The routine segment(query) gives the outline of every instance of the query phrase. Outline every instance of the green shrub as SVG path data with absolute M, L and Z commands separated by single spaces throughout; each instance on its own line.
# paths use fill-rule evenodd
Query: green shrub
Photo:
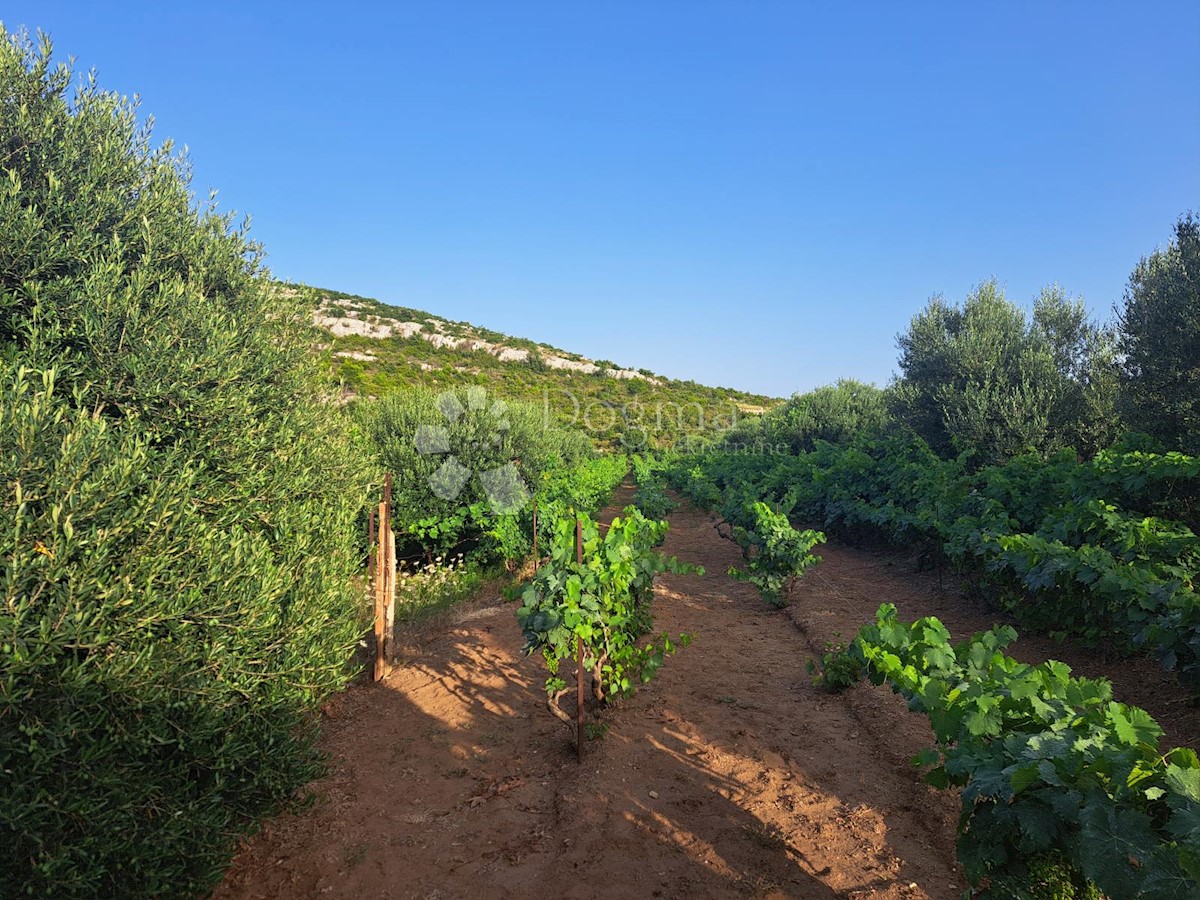
M 394 475 L 395 520 L 398 532 L 433 556 L 474 543 L 490 534 L 496 543 L 484 542 L 483 555 L 494 555 L 498 545 L 503 554 L 519 555 L 519 539 L 496 520 L 526 507 L 526 498 L 539 490 L 551 473 L 576 467 L 592 457 L 592 445 L 583 434 L 544 423 L 542 411 L 532 404 L 500 402 L 481 387 L 439 393 L 415 387 L 357 407 L 356 412 L 380 468 Z
M 646 517 L 655 521 L 665 519 L 678 505 L 666 492 L 665 478 L 662 474 L 663 465 L 653 458 L 635 454 L 630 458 L 637 486 L 633 503 Z
M 608 696 L 629 697 L 651 680 L 667 656 L 691 641 L 690 635 L 680 635 L 675 643 L 665 632 L 654 638 L 645 637 L 654 625 L 650 610 L 655 577 L 666 572 L 704 575 L 704 570 L 654 550 L 662 544 L 669 527 L 667 521 L 651 521 L 632 505 L 603 532 L 592 518 L 569 509 L 551 522 L 548 559 L 522 593 L 523 603 L 517 614 L 526 642 L 527 655 L 540 650 L 550 675 L 546 683 L 549 712 L 570 725 L 571 718 L 558 707 L 558 699 L 570 690 L 560 665 L 583 651 L 583 665 L 592 671 L 594 697 L 600 701 Z
M 840 445 L 848 444 L 861 435 L 872 435 L 883 431 L 890 422 L 886 391 L 851 379 L 840 379 L 836 384 L 823 386 L 807 393 L 795 395 L 785 403 L 768 412 L 761 420 L 764 439 L 777 447 L 786 444 L 793 452 L 812 451 L 820 440 Z M 725 441 L 735 444 L 739 441 L 736 428 Z
M 1035 300 L 1032 316 L 1007 299 L 995 280 L 982 283 L 959 307 L 936 297 L 912 319 L 909 329 L 898 337 L 900 375 L 889 396 L 898 418 L 924 438 L 945 459 L 965 451 L 975 456 L 979 465 L 1000 462 L 1033 449 L 1044 453 L 1068 446 L 1090 453 L 1112 442 L 1120 432 L 1115 410 L 1116 386 L 1114 338 L 1107 330 L 1089 322 L 1082 301 L 1068 299 L 1058 287 L 1048 288 Z
M 789 585 L 809 568 L 821 561 L 819 557 L 811 552 L 816 545 L 825 541 L 825 534 L 812 530 L 798 531 L 792 527 L 785 513 L 775 512 L 766 503 L 754 502 L 747 505 L 746 511 L 753 523 L 750 527 L 734 524 L 735 540 L 750 554 L 744 569 L 730 568 L 728 574 L 738 579 L 750 582 L 758 588 L 763 599 L 773 606 L 782 607 L 786 605 L 786 595 Z
M 166 147 L 153 149 L 132 105 L 85 80 L 70 94 L 70 69 L 52 65 L 47 41 L 35 47 L 0 30 L 0 482 L 5 493 L 0 528 L 5 600 L 0 616 L 0 896 L 194 896 L 216 882 L 239 836 L 320 770 L 312 740 L 317 702 L 346 682 L 348 654 L 359 632 L 359 600 L 349 582 L 360 561 L 353 523 L 365 486 L 343 420 L 316 390 L 323 372 L 312 357 L 308 312 L 271 288 L 246 232 L 190 198 L 186 161 Z
M 1018 634 L 1006 625 L 954 645 L 941 621 L 930 616 L 909 624 L 899 621 L 894 604 L 883 604 L 846 651 L 875 685 L 887 683 L 906 700 L 911 711 L 927 714 L 937 743 L 912 760 L 926 770 L 925 781 L 939 788 L 959 787 L 962 801 L 957 856 L 973 886 L 991 880 L 999 897 L 1195 897 L 1200 883 L 1200 760 L 1191 748 L 1161 749 L 1162 730 L 1146 711 L 1114 701 L 1110 682 L 1072 677 L 1068 665 L 1052 660 L 1033 667 L 1002 653 Z

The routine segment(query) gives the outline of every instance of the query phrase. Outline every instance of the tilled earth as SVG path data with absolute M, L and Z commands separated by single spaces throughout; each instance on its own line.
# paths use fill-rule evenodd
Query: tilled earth
M 741 559 L 738 547 L 718 536 L 708 515 L 684 504 L 673 514 L 665 551 L 706 568 L 705 576 L 663 576 L 656 587 L 656 630 L 694 633 L 694 643 L 668 660 L 652 684 L 600 713 L 607 734 L 587 744 L 584 764 L 577 764 L 571 733 L 545 710 L 541 658 L 524 658 L 513 605 L 486 594 L 459 608 L 451 620 L 414 643 L 382 684 L 352 688 L 326 708 L 322 742 L 331 759 L 330 775 L 312 786 L 317 802 L 304 812 L 277 817 L 244 846 L 216 898 L 737 897 L 958 898 L 966 887 L 953 857 L 958 797 L 923 785 L 908 759 L 933 741 L 928 725 L 885 688 L 862 686 L 836 697 L 815 689 L 805 668 L 829 639 L 852 636 L 882 602 L 896 602 L 904 619 L 938 614 L 957 637 L 991 626 L 992 618 L 929 575 L 916 575 L 885 555 L 833 545 L 819 548 L 824 560 L 798 583 L 787 610 L 773 611 L 748 587 L 724 573 Z M 1167 726 L 1172 742 L 1195 744 L 1198 717 L 1169 678 L 1142 661 L 1112 663 L 1085 651 L 1024 639 L 1014 652 L 1033 661 L 1053 654 L 1088 674 L 1117 674 L 1117 697 L 1145 705 Z

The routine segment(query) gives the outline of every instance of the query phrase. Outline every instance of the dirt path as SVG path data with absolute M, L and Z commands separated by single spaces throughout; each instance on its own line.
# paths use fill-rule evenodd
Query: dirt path
M 862 687 L 835 698 L 812 687 L 804 665 L 836 631 L 848 636 L 885 600 L 896 602 L 906 617 L 954 611 L 933 578 L 908 575 L 880 555 L 833 546 L 799 586 L 788 611 L 770 611 L 752 589 L 723 574 L 740 558 L 737 548 L 714 533 L 709 516 L 684 505 L 674 514 L 665 550 L 707 568 L 707 576 L 664 576 L 656 589 L 657 628 L 697 634 L 693 645 L 668 661 L 650 687 L 604 713 L 608 736 L 589 744 L 583 768 L 575 762 L 570 733 L 544 710 L 541 660 L 522 658 L 513 605 L 484 597 L 461 608 L 453 622 L 422 644 L 379 686 L 353 688 L 328 708 L 322 741 L 331 758 L 331 774 L 313 787 L 318 801 L 308 812 L 273 819 L 239 854 L 216 898 L 702 897 L 955 898 L 965 887 L 953 861 L 957 799 L 921 785 L 907 760 L 932 740 L 927 724 L 887 690 Z M 969 615 L 945 619 L 955 633 L 987 627 Z

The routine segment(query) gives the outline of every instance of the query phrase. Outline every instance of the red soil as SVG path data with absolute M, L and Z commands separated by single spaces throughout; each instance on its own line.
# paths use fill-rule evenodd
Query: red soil
M 966 887 L 953 860 L 957 797 L 925 786 L 907 760 L 933 741 L 928 726 L 887 689 L 863 686 L 836 697 L 814 688 L 804 666 L 835 633 L 850 637 L 882 602 L 896 602 L 904 619 L 938 614 L 957 637 L 990 626 L 990 615 L 940 589 L 937 576 L 912 574 L 884 555 L 837 546 L 820 548 L 825 560 L 799 582 L 787 611 L 773 611 L 747 586 L 724 574 L 740 557 L 737 547 L 717 535 L 708 516 L 684 504 L 673 516 L 665 551 L 706 567 L 706 576 L 665 576 L 656 587 L 656 629 L 696 634 L 695 643 L 668 660 L 651 686 L 600 713 L 608 735 L 587 745 L 584 765 L 576 764 L 571 733 L 545 711 L 541 658 L 524 658 L 513 605 L 482 595 L 429 634 L 411 636 L 401 664 L 379 685 L 354 687 L 328 706 L 322 741 L 331 758 L 331 774 L 314 785 L 315 806 L 272 820 L 240 852 L 216 898 L 379 897 L 412 898 L 539 897 L 594 898 L 664 897 L 957 898 Z M 1183 693 L 1149 664 L 1122 662 L 1117 668 L 1117 697 L 1148 705 L 1177 742 L 1196 743 L 1198 712 L 1179 701 Z M 1023 639 L 1016 653 L 1032 659 L 1051 651 L 1087 674 L 1097 674 L 1095 656 Z

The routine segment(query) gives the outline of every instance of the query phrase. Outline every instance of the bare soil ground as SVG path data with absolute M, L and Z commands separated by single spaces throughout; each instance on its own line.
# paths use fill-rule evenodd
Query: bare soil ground
M 821 549 L 824 560 L 797 585 L 787 611 L 769 610 L 753 589 L 724 574 L 741 557 L 737 547 L 717 536 L 709 516 L 684 504 L 672 516 L 666 551 L 707 568 L 706 576 L 663 576 L 656 589 L 656 628 L 697 635 L 636 697 L 602 711 L 608 735 L 587 745 L 584 765 L 576 763 L 571 733 L 545 711 L 541 660 L 523 657 L 513 606 L 486 592 L 437 627 L 409 637 L 402 662 L 381 685 L 354 687 L 327 707 L 322 742 L 331 759 L 331 773 L 313 786 L 317 802 L 305 812 L 279 816 L 245 844 L 216 898 L 453 898 L 498 897 L 628 898 L 647 897 L 956 898 L 966 888 L 953 860 L 957 797 L 922 785 L 908 759 L 933 741 L 927 724 L 887 690 L 863 686 L 836 697 L 814 688 L 804 667 L 834 635 L 851 636 L 882 602 L 896 602 L 904 618 L 938 614 L 957 637 L 991 626 L 994 617 L 945 589 L 936 575 L 915 575 L 884 554 L 832 545 Z M 1119 697 L 1144 705 L 1167 725 L 1172 742 L 1196 745 L 1200 718 L 1171 680 L 1143 661 L 1105 661 L 1066 646 L 1023 639 L 1015 654 L 1032 660 L 1053 654 L 1085 673 L 1113 676 Z

